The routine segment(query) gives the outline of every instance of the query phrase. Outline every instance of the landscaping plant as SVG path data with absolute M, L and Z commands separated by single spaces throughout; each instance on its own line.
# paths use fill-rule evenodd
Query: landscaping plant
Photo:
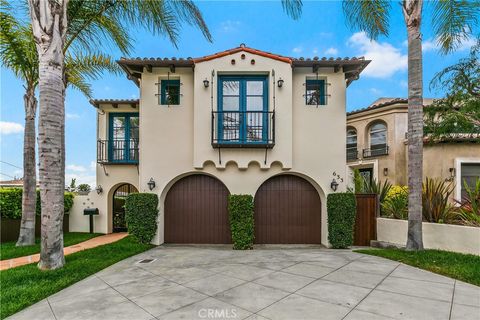
M 250 195 L 229 195 L 228 200 L 228 208 L 231 232 L 232 237 L 233 249 L 240 250 L 252 249 L 254 241 L 254 206 L 253 197 Z
M 480 227 L 480 177 L 476 181 L 475 185 L 471 188 L 464 180 L 464 184 L 466 192 L 466 196 L 463 197 L 461 201 L 456 201 L 459 205 L 457 210 L 461 223 L 465 225 L 470 226 Z
M 328 224 L 328 239 L 333 248 L 347 248 L 353 244 L 353 236 L 356 213 L 356 199 L 354 194 L 348 192 L 346 193 L 333 193 L 328 195 L 327 200 Z
M 453 184 L 440 179 L 433 179 L 427 177 L 423 185 L 422 202 L 422 210 L 424 221 L 436 223 L 453 223 L 456 219 L 456 213 L 455 206 L 449 202 L 454 190 L 454 186 Z
M 158 202 L 158 196 L 153 193 L 134 193 L 127 196 L 125 203 L 125 218 L 129 234 L 131 234 L 135 239 L 141 243 L 147 244 L 151 242 L 157 230 Z

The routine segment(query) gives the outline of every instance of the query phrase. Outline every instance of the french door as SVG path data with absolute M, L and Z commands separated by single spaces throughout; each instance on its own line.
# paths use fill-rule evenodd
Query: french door
M 219 110 L 218 125 L 219 140 L 221 143 L 236 144 L 250 144 L 263 143 L 267 140 L 268 128 L 268 89 L 266 76 L 219 76 L 218 97 L 219 97 L 218 112 Z

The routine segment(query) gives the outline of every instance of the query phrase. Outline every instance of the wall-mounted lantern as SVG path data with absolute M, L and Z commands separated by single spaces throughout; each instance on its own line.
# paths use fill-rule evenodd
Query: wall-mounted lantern
M 209 81 L 206 77 L 203 81 L 204 87 L 207 88 L 209 87 Z
M 284 83 L 284 80 L 280 78 L 279 79 L 277 82 L 277 86 L 280 88 L 282 88 Z
M 98 185 L 95 190 L 96 190 L 97 194 L 101 194 L 103 191 L 103 189 L 101 185 Z
M 335 192 L 337 190 L 338 186 L 339 185 L 335 179 L 333 179 L 330 186 L 333 191 Z
M 451 167 L 453 168 L 449 168 L 449 170 L 450 176 L 444 180 L 448 182 L 449 181 L 453 181 L 456 175 L 456 171 L 455 168 Z
M 154 188 L 155 188 L 156 184 L 153 178 L 154 177 L 150 178 L 150 179 L 147 184 L 151 192 Z
M 388 169 L 386 166 L 383 170 L 383 174 L 384 176 L 388 176 Z

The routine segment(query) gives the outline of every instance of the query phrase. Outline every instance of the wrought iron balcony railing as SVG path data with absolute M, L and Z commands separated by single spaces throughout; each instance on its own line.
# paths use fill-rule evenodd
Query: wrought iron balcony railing
M 388 155 L 389 153 L 389 146 L 383 145 L 384 146 L 373 147 L 369 149 L 363 149 L 363 158 L 367 158 L 381 156 Z
M 106 164 L 138 164 L 139 154 L 139 143 L 138 139 L 123 140 L 121 139 L 111 139 L 109 140 L 98 140 L 97 145 L 97 163 Z
M 353 161 L 358 159 L 358 149 L 356 148 L 347 148 L 347 154 L 346 152 L 347 161 Z
M 212 139 L 212 146 L 216 148 L 226 147 L 261 148 L 273 148 L 275 141 L 275 115 L 274 111 L 212 111 L 211 127 Z

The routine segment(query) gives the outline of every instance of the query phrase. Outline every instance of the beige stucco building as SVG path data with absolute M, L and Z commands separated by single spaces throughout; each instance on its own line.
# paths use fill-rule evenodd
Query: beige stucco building
M 350 173 L 350 179 L 352 169 L 357 168 L 366 176 L 374 177 L 378 180 L 388 179 L 394 185 L 407 185 L 407 167 L 408 161 L 406 136 L 408 129 L 408 99 L 394 98 L 380 98 L 366 108 L 347 113 L 347 163 Z M 456 188 L 454 198 L 461 199 L 463 180 L 473 181 L 480 176 L 480 144 L 477 137 L 469 135 L 450 137 L 441 141 L 431 142 L 425 140 L 424 147 L 423 172 L 424 177 L 445 179 L 454 183 Z M 430 105 L 433 99 L 424 99 L 424 105 Z
M 97 193 L 92 192 L 75 203 L 70 225 L 74 228 L 88 228 L 88 218 L 76 213 L 87 207 L 97 207 L 100 213 L 95 219 L 95 231 L 107 233 L 124 229 L 122 202 L 126 194 L 137 191 L 157 193 L 159 200 L 158 231 L 154 241 L 157 245 L 165 242 L 190 243 L 228 243 L 230 239 L 227 206 L 227 194 L 249 194 L 255 197 L 255 231 L 257 243 L 321 243 L 327 245 L 326 196 L 332 192 L 332 180 L 338 183 L 337 191 L 347 190 L 346 141 L 346 91 L 349 84 L 354 81 L 369 62 L 363 58 L 327 59 L 294 59 L 242 46 L 208 56 L 194 59 L 123 59 L 118 61 L 128 76 L 139 88 L 140 100 L 92 100 L 98 111 Z

